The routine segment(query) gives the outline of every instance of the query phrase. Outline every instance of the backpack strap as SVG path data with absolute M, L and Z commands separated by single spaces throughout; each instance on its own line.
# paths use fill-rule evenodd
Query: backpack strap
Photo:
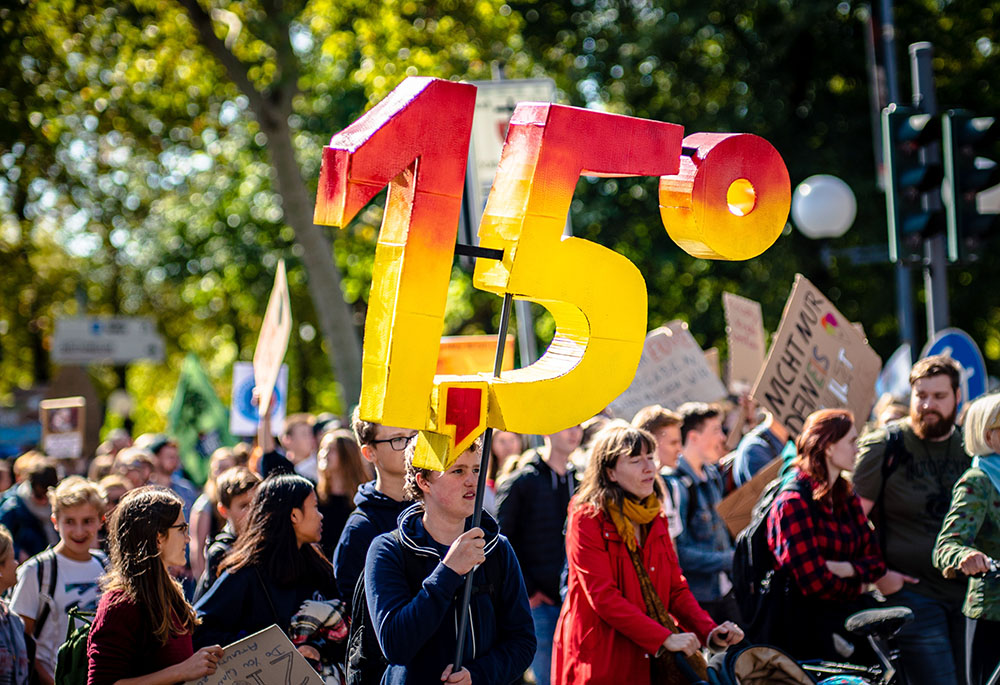
M 97 561 L 101 564 L 102 568 L 106 573 L 109 563 L 109 558 L 103 551 L 99 550 L 91 549 L 90 554 L 93 559 Z
M 911 456 L 904 446 L 902 428 L 896 424 L 887 427 L 887 442 L 881 466 L 881 481 L 878 494 L 871 511 L 873 518 L 877 518 L 876 529 L 878 536 L 880 547 L 884 555 L 886 549 L 887 529 L 885 523 L 884 498 L 888 479 L 904 461 L 908 461 Z
M 678 479 L 685 488 L 687 495 L 687 507 L 684 513 L 683 519 L 686 530 L 690 528 L 690 524 L 694 513 L 698 492 L 698 485 L 694 479 L 684 474 L 680 474 Z
M 37 641 L 51 612 L 57 583 L 58 571 L 58 563 L 53 548 L 48 548 L 36 557 L 38 561 L 36 568 L 39 597 L 41 609 L 36 619 L 32 637 Z M 43 590 L 43 580 L 47 567 L 49 580 L 47 589 Z

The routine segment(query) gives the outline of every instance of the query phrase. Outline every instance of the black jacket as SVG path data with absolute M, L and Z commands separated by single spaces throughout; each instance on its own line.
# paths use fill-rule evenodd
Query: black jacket
M 193 637 L 196 648 L 213 644 L 227 645 L 274 624 L 287 633 L 292 618 L 305 600 L 325 600 L 338 598 L 335 584 L 332 580 L 308 577 L 291 584 L 280 584 L 271 579 L 265 570 L 252 566 L 246 566 L 234 572 L 225 571 L 194 606 L 201 623 L 196 629 Z
M 508 538 L 516 554 L 523 573 L 528 596 L 540 591 L 556 604 L 560 604 L 560 576 L 565 563 L 565 529 L 568 505 L 577 485 L 575 468 L 568 463 L 566 475 L 559 477 L 537 454 L 525 465 L 500 483 L 497 495 L 497 509 L 501 532 Z
M 356 584 L 364 569 L 368 550 L 375 537 L 396 528 L 398 516 L 413 502 L 394 500 L 375 489 L 375 481 L 370 481 L 360 487 L 354 499 L 355 508 L 348 517 L 334 551 L 333 563 L 340 595 L 347 605 L 353 596 Z

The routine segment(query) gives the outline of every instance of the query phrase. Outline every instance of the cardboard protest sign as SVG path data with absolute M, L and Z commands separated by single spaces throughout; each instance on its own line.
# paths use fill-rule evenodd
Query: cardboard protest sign
M 265 629 L 225 647 L 223 655 L 215 673 L 195 681 L 189 681 L 184 685 L 324 685 L 319 676 L 280 629 L 275 624 Z
M 720 354 L 718 348 L 713 347 L 704 351 L 704 356 L 707 364 L 715 376 L 721 379 L 722 377 L 720 359 Z
M 766 362 L 752 392 L 752 397 L 775 416 L 793 438 L 797 436 L 809 414 L 821 408 L 840 407 L 849 409 L 854 415 L 856 425 L 861 426 L 867 419 L 874 399 L 875 383 L 881 368 L 881 360 L 854 327 L 811 282 L 798 273 Z
M 766 354 L 764 325 L 761 306 L 758 302 L 724 291 L 723 299 L 729 355 L 728 378 L 729 389 L 735 394 L 742 395 L 751 389 L 764 363 Z
M 752 511 L 761 494 L 767 485 L 778 476 L 782 465 L 782 457 L 777 457 L 753 476 L 749 481 L 726 496 L 717 506 L 717 511 L 725 523 L 733 539 L 751 522 Z
M 254 375 L 252 363 L 239 361 L 233 363 L 232 390 L 229 431 L 233 436 L 253 436 L 258 432 L 260 415 L 257 406 L 253 403 Z M 283 430 L 287 408 L 288 368 L 287 364 L 282 364 L 273 391 L 273 401 L 269 409 L 272 435 L 280 435 Z
M 254 379 L 259 392 L 260 412 L 267 415 L 272 394 L 287 347 L 291 329 L 290 302 L 284 260 L 280 260 L 277 267 L 274 284 L 271 292 L 255 350 L 253 359 Z
M 79 459 L 83 453 L 85 425 L 85 399 L 81 396 L 63 398 L 42 400 L 39 405 L 42 428 L 42 449 L 47 456 L 59 459 Z
M 442 337 L 438 357 L 436 374 L 474 374 L 482 372 L 493 372 L 497 341 L 496 336 L 486 335 L 474 336 L 450 336 Z M 502 370 L 509 371 L 514 370 L 514 337 L 508 337 L 505 342 Z
M 648 405 L 659 404 L 672 410 L 687 401 L 711 402 L 726 396 L 726 391 L 721 382 L 711 369 L 702 350 L 684 322 L 674 321 L 667 325 L 651 331 L 646 337 L 637 372 L 629 388 L 611 403 L 610 408 L 615 416 L 630 420 L 638 410 Z

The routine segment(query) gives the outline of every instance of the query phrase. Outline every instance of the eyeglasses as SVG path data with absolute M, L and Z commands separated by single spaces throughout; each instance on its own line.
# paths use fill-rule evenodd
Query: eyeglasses
M 182 523 L 172 525 L 167 528 L 175 528 L 179 530 L 182 535 L 186 535 L 189 533 L 190 525 L 186 521 Z
M 372 440 L 371 443 L 374 447 L 382 443 L 388 443 L 392 450 L 399 452 L 404 451 L 409 443 L 417 434 L 413 434 L 408 436 L 397 436 L 392 438 L 379 440 Z

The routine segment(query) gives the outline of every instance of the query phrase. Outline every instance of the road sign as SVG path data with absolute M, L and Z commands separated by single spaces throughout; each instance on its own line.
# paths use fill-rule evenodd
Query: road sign
M 962 367 L 961 394 L 961 401 L 956 410 L 960 412 L 965 403 L 975 399 L 986 392 L 988 385 L 988 378 L 984 359 L 977 345 L 967 333 L 958 328 L 947 328 L 938 332 L 922 351 L 921 358 L 933 355 L 942 354 L 950 357 Z
M 231 409 L 230 414 L 230 433 L 236 436 L 252 436 L 258 432 L 259 415 L 257 406 L 252 403 L 253 390 L 255 386 L 253 366 L 251 362 L 235 362 L 233 368 Z M 288 368 L 287 364 L 282 364 L 274 388 L 274 403 L 270 408 L 272 435 L 280 435 L 283 430 L 287 407 Z
M 89 316 L 56 319 L 52 346 L 52 361 L 64 364 L 110 363 L 115 364 L 125 363 L 138 359 L 149 359 L 155 361 L 164 361 L 164 340 L 158 333 L 154 322 L 151 318 L 139 317 L 107 317 Z

